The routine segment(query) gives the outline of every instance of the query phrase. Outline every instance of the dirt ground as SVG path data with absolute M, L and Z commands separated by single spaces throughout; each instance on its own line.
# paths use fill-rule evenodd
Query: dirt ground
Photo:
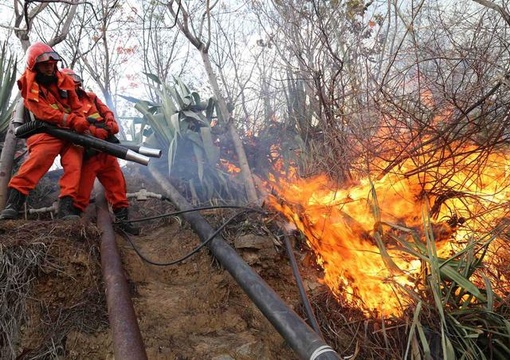
M 201 240 L 179 216 L 165 216 L 137 223 L 142 227 L 142 234 L 128 239 L 118 234 L 117 240 L 144 344 L 149 360 L 171 359 L 188 360 L 271 359 L 294 360 L 297 356 L 234 280 L 205 248 L 176 265 L 153 265 L 148 262 L 167 264 L 183 257 L 199 245 Z M 72 222 L 53 221 L 49 219 L 9 221 L 0 222 L 1 243 L 0 254 L 11 254 L 10 263 L 17 263 L 26 270 L 22 272 L 11 271 L 5 256 L 2 271 L 1 295 L 4 301 L 0 345 L 2 359 L 114 359 L 100 264 L 99 231 L 94 225 L 83 220 Z M 243 246 L 236 250 L 288 305 L 299 313 L 301 304 L 297 288 L 285 250 L 260 217 L 247 215 L 227 227 L 223 233 L 226 241 L 233 245 L 240 237 L 249 235 L 257 246 Z M 171 203 L 156 198 L 140 202 L 132 200 L 132 218 L 137 219 L 169 213 L 176 210 Z M 306 265 L 304 254 L 297 252 L 305 283 L 312 292 L 321 288 L 313 268 Z M 215 228 L 232 215 L 234 210 L 211 210 L 203 214 Z M 138 191 L 140 186 L 138 182 L 129 185 L 131 191 Z M 10 319 L 5 303 L 11 314 L 18 314 L 18 320 Z M 144 185 L 150 191 L 158 191 L 157 187 Z M 12 284 L 24 284 L 22 291 Z

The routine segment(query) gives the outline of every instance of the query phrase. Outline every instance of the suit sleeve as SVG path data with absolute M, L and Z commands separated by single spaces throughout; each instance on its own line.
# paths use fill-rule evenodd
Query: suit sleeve
M 68 108 L 70 108 L 70 112 L 64 110 L 63 105 L 56 99 L 52 96 L 48 98 L 39 97 L 38 101 L 29 99 L 24 99 L 24 103 L 26 108 L 31 111 L 38 120 L 45 121 L 49 123 L 63 127 L 72 128 L 72 125 L 76 118 L 84 116 L 80 112 L 82 105 L 77 95 L 74 91 L 68 91 Z
M 58 109 L 51 106 L 46 100 L 42 99 L 38 101 L 24 99 L 24 103 L 26 108 L 33 113 L 38 120 L 45 121 L 49 123 L 57 125 L 61 125 L 65 123 L 65 119 L 68 115 L 62 109 Z

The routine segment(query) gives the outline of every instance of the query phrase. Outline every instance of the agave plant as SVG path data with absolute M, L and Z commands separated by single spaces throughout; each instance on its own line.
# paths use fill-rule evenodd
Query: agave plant
M 157 102 L 132 98 L 124 96 L 124 98 L 135 103 L 135 107 L 143 116 L 141 127 L 144 134 L 144 141 L 147 145 L 160 147 L 166 150 L 166 154 L 168 173 L 171 178 L 185 182 L 194 202 L 211 200 L 216 197 L 225 200 L 238 199 L 240 195 L 236 190 L 236 184 L 230 181 L 230 176 L 220 166 L 220 149 L 215 143 L 215 136 L 211 125 L 215 119 L 216 103 L 213 97 L 204 102 L 196 91 L 192 91 L 179 78 L 175 78 L 172 86 L 162 83 L 158 77 L 152 74 L 145 74 L 156 85 L 155 90 L 160 100 Z
M 1 49 L 0 56 L 0 134 L 4 134 L 9 124 L 15 102 L 11 100 L 12 90 L 16 80 L 16 69 L 17 60 L 11 55 L 9 55 L 6 47 L 6 43 L 4 42 Z

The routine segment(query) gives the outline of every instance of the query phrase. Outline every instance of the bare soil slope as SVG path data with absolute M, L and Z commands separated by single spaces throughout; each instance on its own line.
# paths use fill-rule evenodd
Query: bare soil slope
M 168 216 L 140 223 L 143 230 L 141 235 L 129 239 L 116 235 L 141 332 L 149 359 L 213 359 L 217 360 L 240 359 L 298 359 L 294 353 L 233 279 L 205 249 L 175 265 L 162 265 L 183 257 L 200 244 L 200 238 L 177 216 Z M 2 278 L 0 292 L 5 305 L 0 320 L 0 357 L 7 359 L 113 359 L 113 351 L 101 273 L 99 248 L 100 234 L 95 225 L 84 220 L 70 222 L 42 219 L 6 221 L 0 223 L 2 264 Z M 237 251 L 291 307 L 299 311 L 300 302 L 296 285 L 285 252 L 266 229 L 248 216 L 226 228 L 224 236 L 230 244 L 243 236 L 256 236 L 257 247 L 244 246 Z M 132 203 L 132 219 L 167 213 L 175 210 L 170 203 L 155 199 Z M 215 228 L 232 214 L 231 209 L 206 213 Z M 130 191 L 139 191 L 139 185 L 130 185 Z M 15 265 L 25 270 L 13 271 Z M 307 283 L 314 283 L 313 277 Z

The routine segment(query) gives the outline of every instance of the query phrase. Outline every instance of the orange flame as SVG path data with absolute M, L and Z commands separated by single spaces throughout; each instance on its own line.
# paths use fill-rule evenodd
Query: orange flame
M 231 174 L 239 174 L 241 171 L 241 169 L 234 164 L 224 159 L 220 159 L 221 168 L 227 172 Z
M 412 301 L 405 289 L 415 289 L 420 285 L 417 279 L 423 270 L 420 259 L 402 250 L 396 238 L 407 234 L 406 241 L 415 241 L 410 235 L 412 231 L 421 235 L 422 246 L 426 243 L 423 223 L 428 217 L 430 205 L 436 205 L 436 220 L 432 227 L 435 245 L 439 257 L 448 257 L 464 247 L 468 236 L 485 233 L 508 213 L 506 206 L 510 182 L 506 154 L 493 154 L 484 158 L 483 165 L 479 164 L 482 154 L 475 150 L 468 150 L 462 159 L 446 160 L 434 168 L 434 172 L 414 171 L 416 164 L 408 160 L 401 164 L 399 173 L 389 173 L 377 180 L 363 179 L 355 186 L 343 188 L 334 185 L 325 176 L 289 181 L 272 181 L 279 197 L 269 197 L 268 203 L 283 214 L 303 232 L 324 271 L 323 281 L 340 300 L 375 315 L 400 315 Z M 439 184 L 450 189 L 449 196 L 435 195 L 432 187 Z M 463 219 L 462 227 L 458 227 L 455 219 Z

